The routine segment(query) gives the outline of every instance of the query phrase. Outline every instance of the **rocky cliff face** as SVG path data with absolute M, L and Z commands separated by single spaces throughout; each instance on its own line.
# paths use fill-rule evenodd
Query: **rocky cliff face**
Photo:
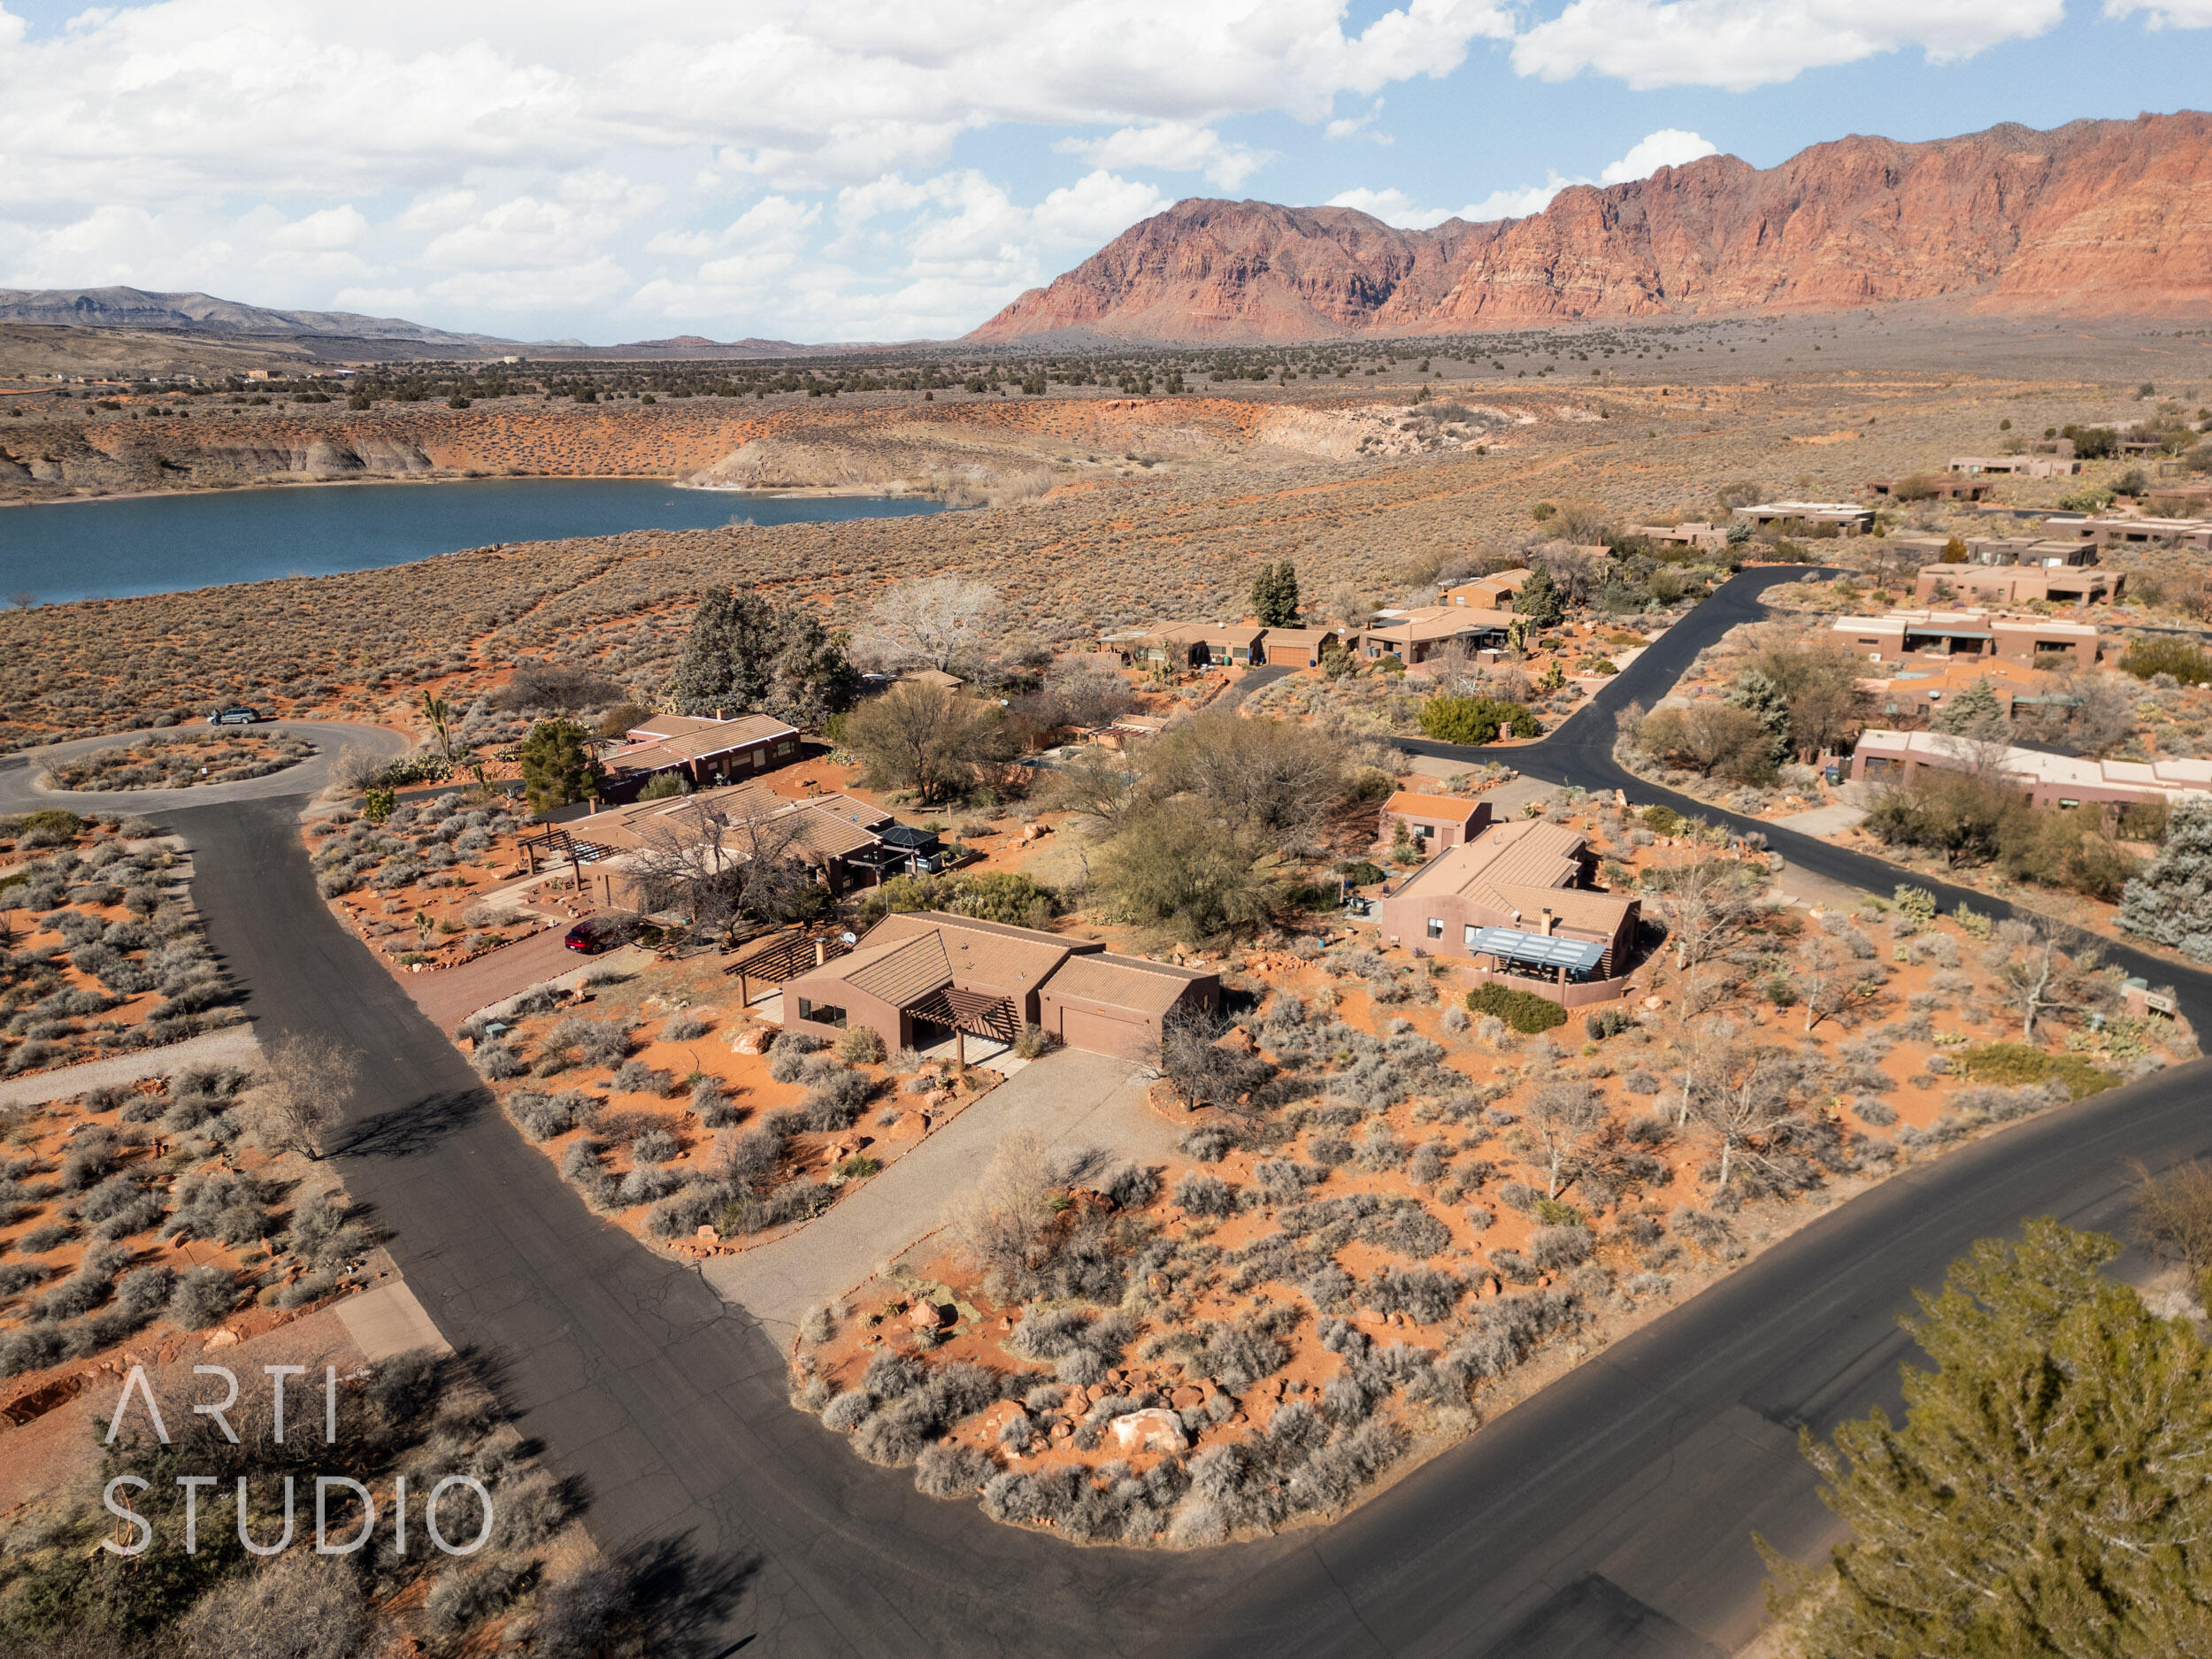
M 1588 319 L 1847 308 L 1894 301 L 1950 301 L 1979 311 L 2201 317 L 2212 293 L 2212 115 L 2186 112 L 2122 122 L 2081 121 L 2043 134 L 2014 125 L 1922 144 L 1856 136 L 1814 147 L 1765 172 L 1724 155 L 1606 189 L 1575 187 L 1528 219 L 1402 232 L 1354 210 L 1190 200 L 1137 226 L 1046 288 L 1029 291 L 970 337 L 992 342 L 1065 329 L 1153 341 L 1298 341 L 1363 334 L 1426 334 Z

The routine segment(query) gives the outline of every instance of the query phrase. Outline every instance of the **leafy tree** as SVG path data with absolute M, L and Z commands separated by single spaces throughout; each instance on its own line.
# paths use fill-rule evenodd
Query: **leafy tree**
M 1009 757 L 1003 711 L 998 706 L 935 686 L 909 682 L 854 710 L 844 720 L 843 742 L 859 757 L 870 787 L 913 789 L 926 805 L 965 790 L 975 782 L 980 768 Z
M 1823 1497 L 1851 1530 L 1833 1553 L 1834 1582 L 1813 1596 L 1801 1649 L 1810 1659 L 1916 1659 L 1923 1655 L 2079 1655 L 2133 1659 L 2204 1651 L 2212 1640 L 2212 1491 L 2199 1454 L 2212 1391 L 2212 1357 L 2187 1321 L 2154 1317 L 2137 1293 L 2100 1271 L 2120 1252 L 2116 1240 L 2032 1218 L 2019 1242 L 1984 1240 L 1952 1267 L 1940 1296 L 1918 1293 L 1919 1316 L 1903 1321 L 1936 1369 L 1905 1368 L 1903 1425 L 1879 1409 L 1838 1430 L 1832 1446 L 1801 1434 L 1803 1451 L 1825 1479 Z M 1779 1579 L 1809 1586 L 1809 1576 L 1766 1550 Z
M 1854 739 L 1864 723 L 1870 702 L 1858 683 L 1863 665 L 1850 650 L 1823 636 L 1811 640 L 1770 643 L 1755 654 L 1749 665 L 1777 687 L 1789 708 L 1791 744 L 1801 757 L 1838 749 Z
M 518 749 L 526 797 L 534 810 L 541 813 L 586 798 L 597 791 L 602 770 L 591 750 L 588 734 L 581 725 L 565 718 L 538 722 Z
M 1292 627 L 1297 626 L 1300 600 L 1300 591 L 1294 565 L 1288 559 L 1277 564 L 1263 564 L 1251 588 L 1251 603 L 1258 623 L 1263 627 Z
M 1141 795 L 1154 803 L 1187 796 L 1233 828 L 1276 841 L 1317 829 L 1339 811 L 1350 795 L 1353 783 L 1349 752 L 1340 739 L 1317 728 L 1275 719 L 1245 719 L 1233 713 L 1210 713 L 1175 725 L 1138 752 Z
M 1423 734 L 1437 741 L 1464 745 L 1488 744 L 1507 733 L 1518 737 L 1536 737 L 1540 729 L 1534 715 L 1522 703 L 1494 696 L 1443 695 L 1426 699 L 1418 714 Z
M 2177 949 L 2195 961 L 2212 962 L 2212 803 L 2187 800 L 2171 808 L 2164 844 L 2148 866 L 2124 887 L 2118 919 L 2120 927 L 2154 942 Z
M 1638 749 L 1669 765 L 1679 765 L 1709 776 L 1717 774 L 1742 782 L 1762 782 L 1772 778 L 1771 733 L 1755 713 L 1732 703 L 1706 698 L 1685 709 L 1660 709 L 1645 718 L 1635 728 L 1634 741 Z
M 856 699 L 861 681 L 839 638 L 831 634 L 809 608 L 795 605 L 779 613 L 775 654 L 770 665 L 768 691 L 760 706 L 766 711 L 797 726 L 819 728 L 828 718 L 850 708 Z
M 1472 1014 L 1494 1016 L 1516 1031 L 1532 1035 L 1565 1024 L 1567 1016 L 1563 1006 L 1537 994 L 1493 981 L 1485 982 L 1466 994 L 1465 1005 Z
M 2020 786 L 1999 773 L 1993 764 L 1977 764 L 1959 771 L 1918 768 L 1878 796 L 1863 826 L 1884 843 L 1908 845 L 1941 853 L 1951 867 L 1989 863 L 2008 844 L 2026 833 L 2031 810 Z
M 1984 741 L 2002 741 L 2008 726 L 2006 711 L 1989 680 L 1985 677 L 1971 680 L 1955 697 L 1939 706 L 1930 721 L 1932 729 L 1944 733 L 1967 736 Z
M 1532 572 L 1516 595 L 1513 608 L 1516 614 L 1527 619 L 1532 626 L 1540 629 L 1555 626 L 1563 621 L 1565 614 L 1564 600 L 1548 571 L 1539 565 Z
M 1273 893 L 1262 866 L 1266 854 L 1257 837 L 1248 837 L 1218 820 L 1206 806 L 1192 800 L 1170 800 L 1134 812 L 1102 849 L 1094 867 L 1094 880 L 1110 908 L 1131 920 L 1164 928 L 1189 943 L 1264 924 L 1271 917 Z

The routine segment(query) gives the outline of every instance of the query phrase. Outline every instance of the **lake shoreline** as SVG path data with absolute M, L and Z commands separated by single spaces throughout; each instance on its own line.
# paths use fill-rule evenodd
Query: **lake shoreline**
M 624 482 L 657 485 L 686 491 L 758 499 L 835 499 L 856 498 L 935 502 L 936 496 L 917 492 L 895 491 L 884 487 L 844 486 L 743 487 L 692 484 L 675 475 L 616 473 L 484 473 L 472 478 L 457 472 L 432 476 L 381 474 L 354 478 L 300 478 L 276 481 L 68 495 L 46 500 L 0 498 L 0 511 L 18 508 L 61 507 L 111 502 L 150 500 L 366 486 L 512 483 L 554 481 Z

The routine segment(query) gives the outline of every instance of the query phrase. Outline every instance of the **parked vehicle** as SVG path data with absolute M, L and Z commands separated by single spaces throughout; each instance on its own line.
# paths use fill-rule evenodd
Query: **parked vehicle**
M 262 719 L 257 709 L 242 705 L 234 705 L 219 710 L 208 718 L 208 723 L 213 725 L 247 725 L 257 723 Z
M 567 949 L 587 955 L 594 955 L 619 947 L 630 939 L 633 925 L 627 918 L 595 915 L 579 921 L 567 931 L 564 941 Z

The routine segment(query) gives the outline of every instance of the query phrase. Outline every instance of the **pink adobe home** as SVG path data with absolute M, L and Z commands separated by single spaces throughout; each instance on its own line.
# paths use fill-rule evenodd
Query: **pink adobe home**
M 1385 942 L 1462 961 L 1471 984 L 1497 980 L 1574 1008 L 1624 995 L 1640 920 L 1640 901 L 1586 886 L 1593 860 L 1584 835 L 1569 827 L 1533 818 L 1488 826 L 1475 839 L 1441 853 L 1380 902 L 1380 929 Z
M 891 1049 L 926 1048 L 959 1034 L 1010 1044 L 1025 1025 L 1036 1025 L 1071 1048 L 1141 1060 L 1156 1048 L 1169 1017 L 1180 1008 L 1217 1012 L 1222 993 L 1217 975 L 1108 952 L 1098 942 L 934 911 L 888 915 L 858 941 L 849 953 L 823 962 L 783 984 L 784 1029 L 833 1040 L 856 1025 L 872 1028 Z
M 1434 852 L 1463 844 L 1479 834 L 1493 816 L 1487 803 L 1455 797 L 1431 795 L 1400 790 L 1387 799 L 1380 810 L 1379 843 L 1386 848 L 1394 844 L 1399 825 L 1404 825 L 1412 841 L 1425 851 Z

